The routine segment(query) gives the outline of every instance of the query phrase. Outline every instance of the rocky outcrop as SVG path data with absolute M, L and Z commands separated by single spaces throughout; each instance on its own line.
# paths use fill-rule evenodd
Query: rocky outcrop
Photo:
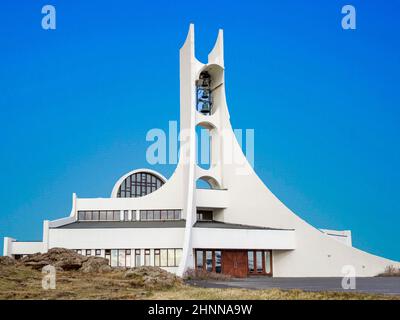
M 158 267 L 154 267 L 144 266 L 130 269 L 125 272 L 124 277 L 128 279 L 131 279 L 130 284 L 136 287 L 145 287 L 151 289 L 157 289 L 170 288 L 174 286 L 183 284 L 182 279 L 173 274 L 166 271 Z
M 0 256 L 0 266 L 7 266 L 14 265 L 16 264 L 16 260 L 13 258 L 6 256 Z
M 81 255 L 72 250 L 61 248 L 52 248 L 46 253 L 38 253 L 30 255 L 18 260 L 18 264 L 30 267 L 34 269 L 41 270 L 45 265 L 53 265 L 57 270 L 62 271 L 78 270 L 84 272 L 104 272 L 112 270 L 108 264 L 108 260 L 100 257 L 86 256 Z

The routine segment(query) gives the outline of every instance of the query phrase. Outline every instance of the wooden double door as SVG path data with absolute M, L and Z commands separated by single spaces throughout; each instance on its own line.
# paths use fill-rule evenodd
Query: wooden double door
M 241 250 L 222 250 L 222 273 L 230 275 L 234 277 L 246 277 L 248 273 L 247 256 L 247 251 Z

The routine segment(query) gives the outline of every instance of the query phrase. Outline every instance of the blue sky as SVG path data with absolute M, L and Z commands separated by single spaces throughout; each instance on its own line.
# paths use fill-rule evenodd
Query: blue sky
M 124 173 L 137 167 L 149 167 L 145 159 L 147 131 L 152 128 L 168 129 L 168 121 L 179 119 L 179 49 L 185 39 L 189 23 L 196 23 L 196 56 L 203 62 L 215 41 L 218 28 L 224 28 L 227 98 L 234 128 L 253 128 L 255 132 L 255 169 L 265 183 L 289 208 L 318 228 L 352 229 L 354 246 L 400 261 L 398 233 L 400 223 L 399 180 L 400 86 L 399 2 L 394 0 L 381 1 L 375 0 L 351 1 L 357 11 L 357 30 L 342 30 L 341 25 L 341 9 L 346 1 L 250 1 L 215 1 L 209 6 L 190 1 L 95 1 L 8 1 L 0 4 L 0 196 L 0 237 L 11 236 L 21 240 L 42 239 L 42 220 L 59 218 L 70 214 L 72 192 L 81 197 L 108 197 L 114 183 Z M 57 11 L 57 30 L 47 32 L 41 28 L 41 7 L 46 4 L 54 4 Z M 169 177 L 173 166 L 153 166 Z

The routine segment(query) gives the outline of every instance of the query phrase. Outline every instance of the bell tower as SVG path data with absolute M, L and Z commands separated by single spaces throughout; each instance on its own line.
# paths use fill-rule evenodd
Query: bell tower
M 196 214 L 197 210 L 196 203 L 196 182 L 200 179 L 209 184 L 211 189 L 224 189 L 222 170 L 223 151 L 221 133 L 226 125 L 230 128 L 228 111 L 225 100 L 223 41 L 223 31 L 219 30 L 217 39 L 214 47 L 209 54 L 207 63 L 202 63 L 195 58 L 195 48 L 194 27 L 191 23 L 186 40 L 180 51 L 180 156 L 178 165 L 183 171 L 183 183 L 185 187 L 184 202 L 184 209 L 186 217 L 186 223 L 182 262 L 178 273 L 182 274 L 187 268 L 193 267 L 192 230 L 193 226 L 196 222 Z M 208 130 L 210 138 L 210 165 L 208 169 L 204 169 L 197 164 L 197 143 L 196 130 L 197 126 Z

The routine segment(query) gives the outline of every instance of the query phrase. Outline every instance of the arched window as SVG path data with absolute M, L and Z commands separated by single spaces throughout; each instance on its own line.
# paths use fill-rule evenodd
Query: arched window
M 144 196 L 153 192 L 159 188 L 164 184 L 164 181 L 155 175 L 147 172 L 136 172 L 126 178 L 121 184 L 118 190 L 117 197 L 122 198 L 139 197 Z

